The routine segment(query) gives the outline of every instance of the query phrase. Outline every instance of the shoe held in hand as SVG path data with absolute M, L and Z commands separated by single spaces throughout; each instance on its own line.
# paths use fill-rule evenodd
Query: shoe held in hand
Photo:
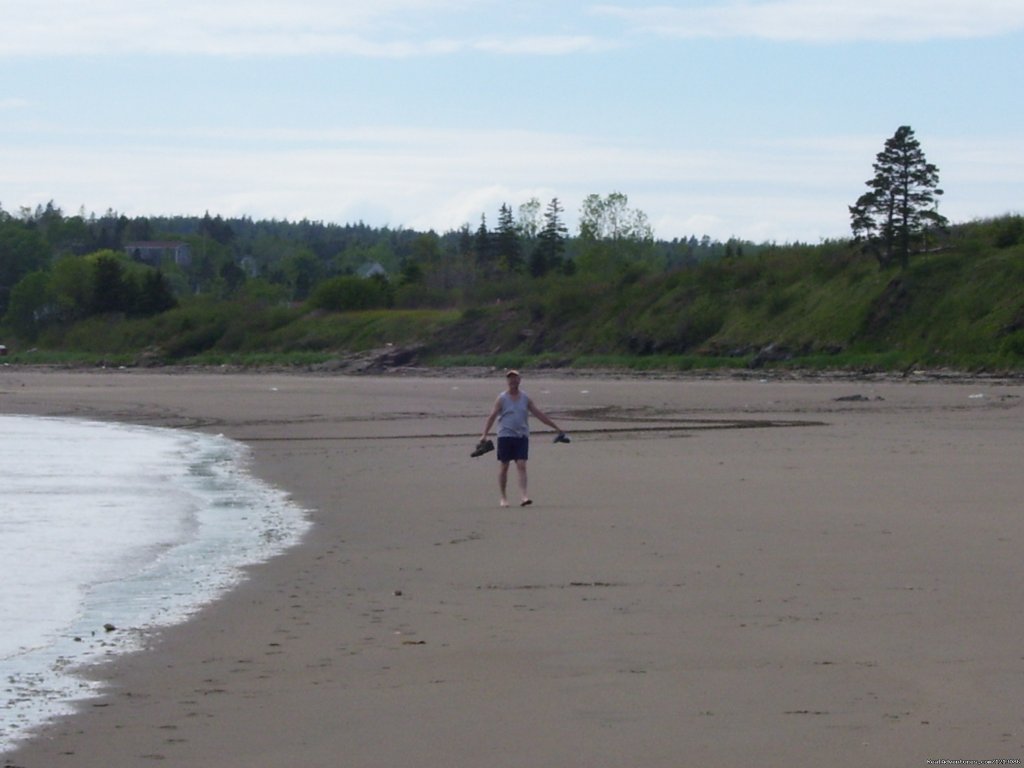
M 489 438 L 478 442 L 474 450 L 470 455 L 475 458 L 494 450 L 494 443 Z

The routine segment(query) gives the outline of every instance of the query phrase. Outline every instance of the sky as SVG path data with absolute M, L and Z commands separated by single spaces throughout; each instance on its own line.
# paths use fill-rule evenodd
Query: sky
M 812 243 L 850 235 L 848 207 L 867 189 L 875 156 L 901 125 L 911 125 L 944 190 L 940 212 L 956 223 L 1024 210 L 1024 104 L 1019 85 L 1024 66 L 1024 0 L 617 0 L 601 1 L 369 0 L 0 0 L 0 206 L 10 213 L 52 201 L 67 214 L 200 215 L 356 223 L 442 232 L 497 221 L 499 206 L 558 199 L 573 234 L 584 197 L 619 192 L 648 217 L 656 237 Z

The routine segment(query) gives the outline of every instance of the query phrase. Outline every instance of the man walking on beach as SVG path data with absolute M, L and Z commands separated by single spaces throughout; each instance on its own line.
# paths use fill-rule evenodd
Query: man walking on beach
M 498 423 L 497 458 L 500 464 L 499 474 L 500 504 L 503 508 L 509 506 L 506 492 L 509 464 L 515 462 L 521 496 L 521 507 L 533 504 L 527 492 L 527 465 L 529 446 L 529 413 L 557 432 L 556 442 L 569 442 L 569 439 L 553 420 L 540 410 L 520 387 L 521 377 L 518 371 L 510 370 L 506 372 L 507 390 L 499 395 L 491 412 L 487 419 L 480 443 L 485 443 L 496 419 Z

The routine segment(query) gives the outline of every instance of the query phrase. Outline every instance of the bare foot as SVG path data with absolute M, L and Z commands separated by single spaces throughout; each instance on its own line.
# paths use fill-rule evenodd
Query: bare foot
M 504 508 L 509 506 L 509 501 L 508 503 L 507 499 L 502 498 L 500 501 L 500 507 Z

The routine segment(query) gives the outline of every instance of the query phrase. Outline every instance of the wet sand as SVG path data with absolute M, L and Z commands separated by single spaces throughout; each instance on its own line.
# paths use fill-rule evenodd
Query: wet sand
M 0 367 L 0 411 L 110 419 L 223 433 L 253 447 L 253 470 L 308 508 L 315 527 L 302 545 L 252 570 L 246 583 L 190 621 L 153 637 L 148 649 L 93 670 L 110 691 L 2 758 L 5 768 L 104 768 L 157 765 L 229 768 L 434 766 L 441 767 L 918 766 L 931 760 L 1024 758 L 1022 565 L 1024 476 L 1020 469 L 1024 386 L 1010 382 L 912 383 L 878 381 L 638 380 L 609 377 L 562 377 L 524 372 L 523 389 L 571 433 L 572 445 L 556 445 L 535 420 L 530 465 L 531 508 L 499 509 L 494 456 L 468 458 L 503 378 L 122 372 L 42 372 Z

